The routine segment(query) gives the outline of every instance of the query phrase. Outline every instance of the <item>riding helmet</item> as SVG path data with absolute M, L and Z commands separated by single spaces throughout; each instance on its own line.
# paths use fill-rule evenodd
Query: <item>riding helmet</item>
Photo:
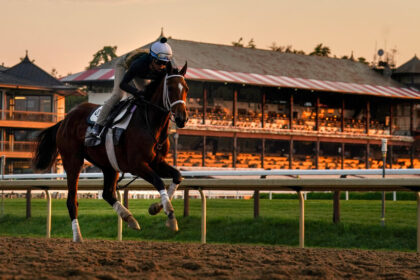
M 154 58 L 162 61 L 166 61 L 167 62 L 171 60 L 172 56 L 172 50 L 170 46 L 167 42 L 167 38 L 163 37 L 160 40 L 153 43 L 150 48 L 150 55 Z

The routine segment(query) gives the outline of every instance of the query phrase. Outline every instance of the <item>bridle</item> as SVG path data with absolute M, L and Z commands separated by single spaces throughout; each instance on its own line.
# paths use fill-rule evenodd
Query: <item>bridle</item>
M 170 75 L 166 74 L 164 81 L 163 88 L 163 105 L 166 110 L 171 113 L 171 120 L 174 121 L 172 118 L 173 118 L 175 114 L 174 113 L 172 110 L 172 107 L 178 104 L 182 104 L 186 105 L 185 101 L 180 99 L 173 102 L 171 102 L 169 95 L 169 91 L 167 85 L 167 80 L 168 80 L 175 77 L 181 77 L 184 81 L 184 76 L 178 74 Z
M 143 102 L 162 111 L 167 114 L 171 113 L 170 120 L 174 122 L 175 122 L 174 118 L 175 114 L 172 110 L 173 106 L 174 106 L 181 103 L 185 105 L 187 105 L 185 101 L 180 99 L 173 102 L 171 102 L 169 95 L 169 91 L 167 85 L 167 80 L 176 77 L 182 77 L 183 81 L 184 80 L 184 76 L 178 74 L 170 75 L 166 74 L 164 79 L 163 90 L 163 97 L 162 95 L 163 103 L 163 107 L 157 105 L 145 100 L 143 100 Z M 160 143 L 153 134 L 152 136 L 153 136 L 156 147 L 157 150 L 161 150 L 165 141 L 167 140 L 168 134 L 165 137 Z M 147 126 L 149 131 L 152 132 L 149 122 L 148 118 L 147 109 L 143 112 L 145 112 L 145 118 Z

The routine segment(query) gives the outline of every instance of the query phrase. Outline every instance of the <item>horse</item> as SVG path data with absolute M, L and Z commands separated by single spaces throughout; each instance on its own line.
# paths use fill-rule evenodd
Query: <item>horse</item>
M 120 170 L 140 177 L 153 185 L 160 194 L 160 202 L 151 205 L 148 212 L 153 215 L 163 209 L 167 217 L 166 226 L 174 231 L 178 231 L 178 226 L 171 200 L 182 179 L 180 172 L 166 162 L 165 158 L 169 150 L 168 130 L 170 121 L 175 121 L 177 128 L 183 128 L 188 120 L 186 101 L 188 87 L 184 77 L 187 70 L 187 62 L 180 71 L 168 64 L 166 71 L 161 77 L 150 83 L 145 90 L 145 99 L 135 98 L 137 107 L 123 137 L 115 148 L 115 153 Z M 110 204 L 121 218 L 134 230 L 140 230 L 140 226 L 130 211 L 117 200 L 116 193 L 116 187 L 119 174 L 111 165 L 108 159 L 104 143 L 94 147 L 87 147 L 83 144 L 87 127 L 87 117 L 99 106 L 91 103 L 82 103 L 70 111 L 62 121 L 40 132 L 36 140 L 36 148 L 33 160 L 34 169 L 40 171 L 50 170 L 60 153 L 63 166 L 67 176 L 67 183 L 68 191 L 67 206 L 72 226 L 74 243 L 83 241 L 78 221 L 78 206 L 77 195 L 79 174 L 85 159 L 101 169 L 104 178 L 103 189 L 103 199 Z M 162 178 L 172 178 L 172 182 L 166 191 Z

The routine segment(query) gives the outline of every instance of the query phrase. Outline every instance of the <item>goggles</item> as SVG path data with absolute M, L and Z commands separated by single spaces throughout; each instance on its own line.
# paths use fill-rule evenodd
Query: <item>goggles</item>
M 168 61 L 163 61 L 161 60 L 155 59 L 153 60 L 155 64 L 160 65 L 167 65 Z

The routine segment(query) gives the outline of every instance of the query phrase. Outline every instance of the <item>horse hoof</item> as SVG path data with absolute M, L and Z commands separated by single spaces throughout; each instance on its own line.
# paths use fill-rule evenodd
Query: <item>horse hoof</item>
M 173 231 L 176 232 L 179 230 L 178 225 L 176 218 L 171 218 L 173 219 L 168 218 L 166 222 L 166 226 Z
M 155 215 L 159 213 L 163 208 L 163 207 L 161 203 L 158 202 L 156 203 L 151 204 L 148 210 L 148 211 L 150 215 Z
M 131 228 L 135 230 L 139 230 L 141 229 L 138 222 L 137 221 L 133 216 L 130 216 L 128 217 L 126 222 L 127 222 L 129 228 Z

